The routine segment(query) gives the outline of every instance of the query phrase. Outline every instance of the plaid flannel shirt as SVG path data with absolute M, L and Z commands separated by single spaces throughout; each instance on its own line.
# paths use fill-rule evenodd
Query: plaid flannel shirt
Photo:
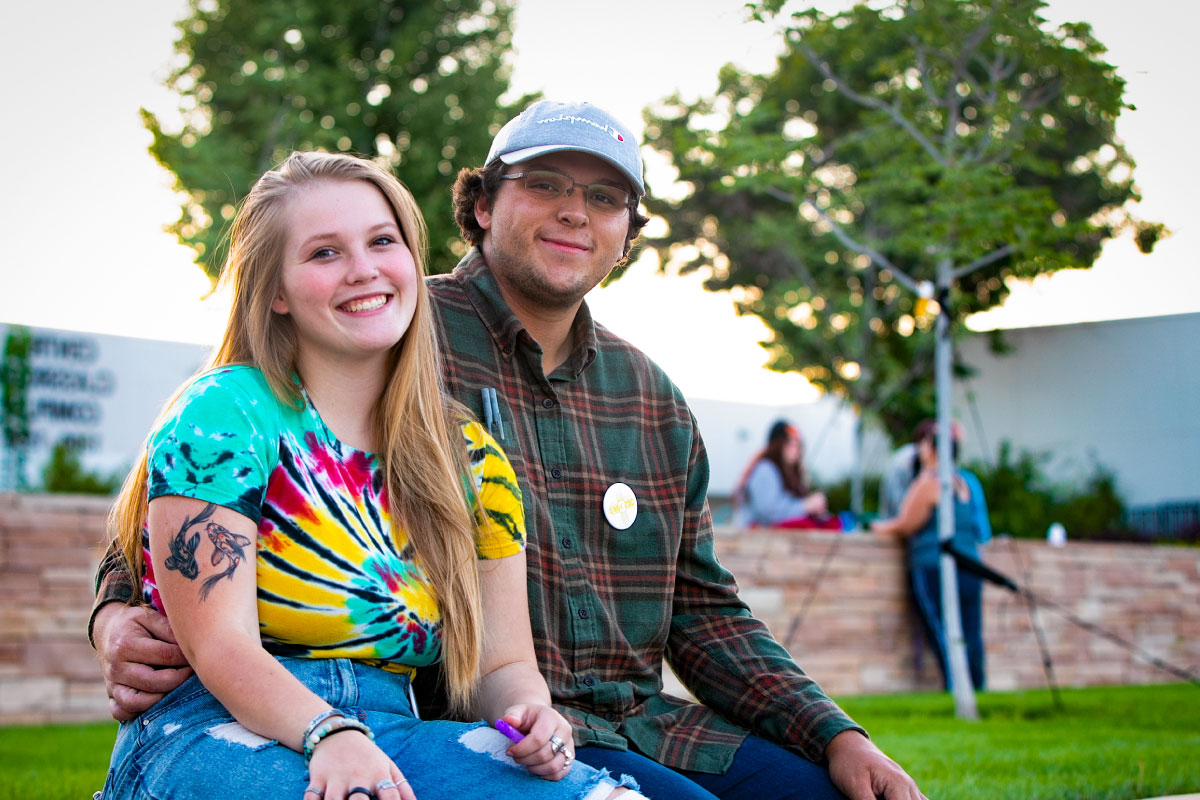
M 452 274 L 430 278 L 448 392 L 486 421 L 482 390 L 495 390 L 500 414 L 490 427 L 514 465 L 526 505 L 530 614 L 539 663 L 558 709 L 573 723 L 578 744 L 634 749 L 669 767 L 720 774 L 727 769 L 747 730 L 796 749 L 811 760 L 823 764 L 825 747 L 838 732 L 858 728 L 797 665 L 738 597 L 734 577 L 717 562 L 707 498 L 708 460 L 695 420 L 681 393 L 646 355 L 593 321 L 585 303 L 574 322 L 575 351 L 548 377 L 541 368 L 542 350 L 506 305 L 480 252 L 473 248 Z M 632 487 L 637 501 L 637 520 L 625 531 L 607 522 L 601 505 L 607 488 L 620 481 Z M 702 705 L 663 695 L 662 668 L 664 657 Z
M 671 768 L 723 774 L 749 729 L 823 764 L 827 742 L 846 729 L 862 730 L 803 672 L 739 598 L 734 578 L 716 559 L 707 495 L 708 461 L 695 421 L 681 393 L 646 355 L 593 321 L 585 303 L 574 322 L 575 351 L 550 377 L 541 368 L 541 349 L 507 307 L 482 256 L 473 248 L 452 274 L 429 278 L 448 392 L 486 422 L 482 390 L 495 390 L 499 414 L 490 427 L 512 462 L 526 503 L 530 615 L 539 664 L 558 710 L 573 723 L 577 743 L 638 751 Z M 637 499 L 637 520 L 625 531 L 608 524 L 601 507 L 605 491 L 616 481 L 631 486 Z M 127 600 L 131 587 L 119 558 L 106 558 L 98 572 L 96 609 L 109 600 Z M 663 695 L 662 666 L 664 658 L 703 705 Z

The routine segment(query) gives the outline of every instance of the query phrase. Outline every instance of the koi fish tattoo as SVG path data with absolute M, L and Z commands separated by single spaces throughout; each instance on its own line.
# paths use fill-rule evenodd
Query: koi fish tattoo
M 204 580 L 201 591 L 201 600 L 205 599 L 214 586 L 223 578 L 231 579 L 236 568 L 245 558 L 244 548 L 252 542 L 249 538 L 233 533 L 216 522 L 209 522 L 206 527 L 208 537 L 214 546 L 214 550 L 211 561 L 212 565 L 216 566 L 226 559 L 230 562 L 228 568 L 223 572 Z
M 182 576 L 190 580 L 197 579 L 199 572 L 199 567 L 194 554 L 200 541 L 200 536 L 198 532 L 190 537 L 186 537 L 187 530 L 192 526 L 205 521 L 210 518 L 215 510 L 215 505 L 210 503 L 194 518 L 185 518 L 179 530 L 169 543 L 170 553 L 163 565 L 168 569 L 180 572 Z
M 235 570 L 246 557 L 244 548 L 252 542 L 249 538 L 234 533 L 218 523 L 210 521 L 217 505 L 209 503 L 196 517 L 185 518 L 179 530 L 169 542 L 170 554 L 163 564 L 167 569 L 177 571 L 188 580 L 195 580 L 199 574 L 199 567 L 195 553 L 201 539 L 200 531 L 187 537 L 187 531 L 194 526 L 205 524 L 205 530 L 214 547 L 211 564 L 217 566 L 228 560 L 228 567 L 222 572 L 206 579 L 201 586 L 200 600 L 204 600 L 219 581 L 226 577 L 232 580 Z

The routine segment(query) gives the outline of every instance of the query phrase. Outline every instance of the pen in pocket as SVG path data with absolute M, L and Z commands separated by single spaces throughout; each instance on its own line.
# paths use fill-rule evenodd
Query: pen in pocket
M 492 388 L 483 388 L 481 392 L 482 399 L 484 423 L 489 433 L 499 440 L 503 440 L 505 436 L 504 428 L 499 406 L 496 390 Z

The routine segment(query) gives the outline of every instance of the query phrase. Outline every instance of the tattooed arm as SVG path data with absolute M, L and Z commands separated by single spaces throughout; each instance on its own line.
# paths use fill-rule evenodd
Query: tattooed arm
M 158 588 L 180 647 L 206 687 L 241 724 L 252 731 L 296 750 L 302 750 L 302 735 L 311 718 L 330 709 L 329 704 L 308 689 L 262 647 L 258 626 L 256 598 L 255 522 L 229 509 L 178 495 L 152 499 L 148 511 L 151 559 Z M 352 731 L 327 738 L 316 750 L 309 770 L 318 786 L 341 787 L 347 780 L 370 777 L 370 786 L 386 775 L 400 776 L 395 766 L 365 735 Z
M 246 728 L 300 750 L 301 736 L 308 720 L 329 707 L 316 696 L 302 697 L 307 691 L 262 647 L 256 618 L 255 525 L 252 520 L 231 510 L 191 498 L 168 496 L 151 500 L 148 511 L 151 559 L 157 584 L 170 622 L 186 658 L 209 689 Z

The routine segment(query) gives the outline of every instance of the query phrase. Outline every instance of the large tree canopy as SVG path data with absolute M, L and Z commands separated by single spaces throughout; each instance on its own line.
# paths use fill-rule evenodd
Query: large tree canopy
M 198 262 L 214 279 L 222 267 L 221 237 L 237 203 L 261 173 L 275 165 L 293 149 L 321 149 L 362 154 L 386 160 L 414 194 L 430 226 L 431 270 L 444 271 L 452 267 L 462 249 L 452 217 L 449 189 L 459 168 L 479 165 L 496 130 L 512 113 L 497 100 L 508 87 L 511 7 L 502 0 L 191 0 L 191 14 L 178 24 L 177 61 L 166 82 L 179 96 L 182 128 L 143 110 L 144 122 L 153 135 L 152 154 L 175 175 L 177 189 L 186 195 L 180 219 L 169 229 L 196 251 Z
M 1144 250 L 1151 248 L 1162 227 L 1133 221 L 1124 206 L 1137 198 L 1132 175 L 1133 162 L 1115 135 L 1114 122 L 1124 106 L 1122 81 L 1085 23 L 1051 28 L 1040 15 L 1042 0 L 897 0 L 830 15 L 811 8 L 792 15 L 785 30 L 786 48 L 773 74 L 763 76 L 722 69 L 717 95 L 691 103 L 672 97 L 647 113 L 647 143 L 670 157 L 687 191 L 681 200 L 647 200 L 648 208 L 668 220 L 669 232 L 656 243 L 682 271 L 709 267 L 708 289 L 734 289 L 739 312 L 758 315 L 771 330 L 769 367 L 800 371 L 820 388 L 843 395 L 864 411 L 878 413 L 894 435 L 904 435 L 932 406 L 931 363 L 931 326 L 939 304 L 917 296 L 915 283 L 934 280 L 940 263 L 957 278 L 953 290 L 939 298 L 955 320 L 997 304 L 1007 295 L 1006 279 L 1092 265 L 1105 239 L 1132 228 Z M 775 14 L 782 2 L 763 2 L 754 9 L 761 16 Z

